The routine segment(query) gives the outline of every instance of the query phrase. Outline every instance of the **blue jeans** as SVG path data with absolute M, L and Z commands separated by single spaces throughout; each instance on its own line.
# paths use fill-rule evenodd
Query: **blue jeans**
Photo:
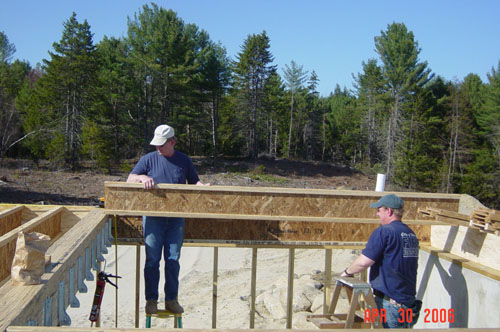
M 151 217 L 143 216 L 143 232 L 145 241 L 146 255 L 146 260 L 144 270 L 146 300 L 154 300 L 158 301 L 159 295 L 158 290 L 160 275 L 159 267 L 163 252 L 165 259 L 165 283 L 164 288 L 165 296 L 165 300 L 172 300 L 177 299 L 179 282 L 178 279 L 180 267 L 179 263 L 180 253 L 184 237 L 184 218 Z
M 409 312 L 407 306 L 403 304 L 397 304 L 399 305 L 392 304 L 387 300 L 378 296 L 374 296 L 375 300 L 378 310 L 385 309 L 386 313 L 386 319 L 383 323 L 383 328 L 410 328 L 417 322 L 412 319 L 411 315 L 407 315 L 411 310 Z

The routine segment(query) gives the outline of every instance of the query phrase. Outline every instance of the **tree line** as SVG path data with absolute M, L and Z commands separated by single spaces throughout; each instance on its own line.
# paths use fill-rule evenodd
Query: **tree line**
M 194 24 L 186 23 L 174 12 L 153 4 L 143 6 L 128 22 L 128 33 L 124 38 L 105 37 L 98 44 L 93 43 L 91 28 L 87 21 L 79 22 L 75 13 L 64 23 L 61 40 L 53 43 L 49 58 L 35 68 L 25 61 L 13 60 L 15 47 L 4 33 L 0 32 L 0 157 L 29 158 L 37 161 L 48 158 L 55 165 L 78 169 L 82 161 L 90 160 L 96 168 L 106 171 L 150 150 L 149 141 L 157 124 L 167 123 L 175 128 L 180 150 L 192 155 L 211 156 L 215 165 L 219 156 L 282 158 L 326 161 L 386 174 L 394 187 L 409 190 L 471 194 L 490 207 L 500 207 L 500 63 L 487 74 L 487 82 L 483 82 L 477 74 L 470 74 L 460 81 L 448 81 L 433 73 L 426 62 L 419 58 L 421 49 L 413 33 L 402 23 L 393 22 L 373 40 L 377 57 L 363 61 L 361 73 L 353 74 L 354 90 L 338 87 L 328 96 L 320 96 L 317 89 L 320 80 L 313 69 L 310 73 L 294 61 L 280 69 L 273 64 L 274 58 L 270 50 L 271 40 L 265 31 L 247 36 L 234 60 L 229 57 L 224 46 L 211 40 L 208 33 Z

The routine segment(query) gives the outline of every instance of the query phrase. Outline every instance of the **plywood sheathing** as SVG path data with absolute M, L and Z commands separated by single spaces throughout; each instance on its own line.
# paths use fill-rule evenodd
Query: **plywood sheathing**
M 368 205 L 387 193 L 364 191 L 344 191 L 285 188 L 239 187 L 176 185 L 162 184 L 151 190 L 144 190 L 140 184 L 131 184 L 115 182 L 105 182 L 105 204 L 107 213 L 111 214 L 115 213 L 122 216 L 155 215 L 181 216 L 186 218 L 186 239 L 238 240 L 315 241 L 366 241 L 378 222 L 375 211 Z M 430 222 L 418 220 L 417 209 L 428 206 L 458 211 L 459 195 L 416 193 L 398 193 L 405 201 L 405 211 L 403 219 L 410 224 L 425 224 L 411 226 L 423 242 L 430 242 Z M 137 237 L 140 232 L 140 219 L 129 217 L 122 225 L 124 229 L 119 231 L 118 237 Z
M 65 212 L 65 208 L 61 206 L 48 211 L 38 217 L 19 226 L 9 231 L 0 237 L 0 281 L 10 276 L 10 271 L 12 262 L 15 252 L 17 237 L 18 232 L 23 231 L 27 233 L 30 232 L 37 232 L 45 234 L 51 237 L 52 241 L 61 233 L 61 214 Z
M 65 281 L 66 295 L 68 291 L 67 279 L 71 268 L 75 268 L 75 276 L 78 272 L 78 256 L 84 257 L 85 248 L 91 248 L 91 242 L 104 227 L 107 217 L 100 209 L 95 209 L 88 213 L 82 222 L 78 223 L 51 245 L 47 253 L 52 259 L 52 264 L 42 276 L 42 284 L 29 286 L 15 286 L 9 281 L 0 288 L 0 327 L 0 331 L 4 331 L 9 325 L 27 325 L 29 320 L 35 320 L 37 325 L 43 325 L 43 312 L 44 302 L 47 297 L 52 296 L 52 322 L 58 325 L 57 314 L 57 289 L 60 281 Z
M 24 207 L 22 206 L 17 206 L 1 211 L 0 216 L 0 237 L 15 228 L 21 225 L 22 221 L 22 215 Z

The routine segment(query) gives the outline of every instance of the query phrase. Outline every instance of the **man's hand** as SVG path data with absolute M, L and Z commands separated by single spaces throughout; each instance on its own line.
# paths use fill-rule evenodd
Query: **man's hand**
M 205 186 L 211 186 L 211 184 L 209 183 L 205 183 L 207 184 L 200 182 L 202 181 L 198 181 L 196 184 L 196 185 Z
M 129 175 L 127 179 L 127 182 L 132 183 L 142 183 L 145 190 L 146 189 L 151 189 L 153 188 L 155 184 L 153 178 L 150 177 L 146 175 L 130 174 Z

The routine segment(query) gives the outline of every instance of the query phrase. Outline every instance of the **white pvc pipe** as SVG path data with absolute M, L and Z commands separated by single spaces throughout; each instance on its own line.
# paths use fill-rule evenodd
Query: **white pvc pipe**
M 380 192 L 384 192 L 385 188 L 386 175 L 384 174 L 379 174 L 381 173 L 377 174 L 377 178 L 376 187 L 375 191 Z

